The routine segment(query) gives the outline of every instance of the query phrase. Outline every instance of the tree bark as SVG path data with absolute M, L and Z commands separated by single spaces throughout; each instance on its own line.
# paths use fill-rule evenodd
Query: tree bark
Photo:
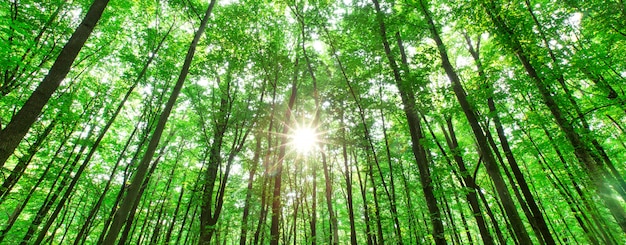
M 198 42 L 203 33 L 216 0 L 211 0 L 199 28 L 196 32 L 193 40 L 189 48 L 182 68 L 176 84 L 170 96 L 166 105 L 161 114 L 154 132 L 151 138 L 147 149 L 138 167 L 124 199 L 112 223 L 111 228 L 103 242 L 106 245 L 113 245 L 123 224 L 126 219 L 135 200 L 141 198 L 138 195 L 139 191 L 147 172 L 148 167 L 153 157 L 159 142 L 169 116 L 184 83 L 185 79 L 188 74 Z
M 431 34 L 437 45 L 443 68 L 452 84 L 453 90 L 473 131 L 479 146 L 488 173 L 494 182 L 497 191 L 502 201 L 503 206 L 507 215 L 512 223 L 512 227 L 518 240 L 523 244 L 532 244 L 531 240 L 526 230 L 508 190 L 500 172 L 498 164 L 493 155 L 486 138 L 482 131 L 475 113 L 471 107 L 467 98 L 467 94 L 461 84 L 460 79 L 449 60 L 446 48 L 441 39 L 437 28 L 423 0 L 420 0 L 421 10 L 428 23 Z
M 14 151 L 25 136 L 34 122 L 36 121 L 42 110 L 68 73 L 78 54 L 84 45 L 100 18 L 109 1 L 110 0 L 94 0 L 82 21 L 63 48 L 61 52 L 50 69 L 48 73 L 19 111 L 13 117 L 6 127 L 0 131 L 0 167 L 2 167 Z
M 548 108 L 570 144 L 575 148 L 574 153 L 579 162 L 586 168 L 593 184 L 599 196 L 609 210 L 624 233 L 626 233 L 626 213 L 623 207 L 616 199 L 612 197 L 613 193 L 612 187 L 616 190 L 623 190 L 619 184 L 613 183 L 614 177 L 604 168 L 602 159 L 585 142 L 582 136 L 575 130 L 574 125 L 567 120 L 558 104 L 553 97 L 544 81 L 539 75 L 534 65 L 532 65 L 528 56 L 516 36 L 500 15 L 496 11 L 497 7 L 494 2 L 487 3 L 483 2 L 483 5 L 492 21 L 498 30 L 504 34 L 504 43 L 517 57 L 538 90 L 544 103 Z
M 298 68 L 298 63 L 299 57 L 297 54 L 294 66 L 294 72 L 291 91 L 291 95 L 290 95 L 287 109 L 286 109 L 281 137 L 281 144 L 279 148 L 278 158 L 276 163 L 272 167 L 271 175 L 274 181 L 274 185 L 272 195 L 272 209 L 270 233 L 270 245 L 278 245 L 280 236 L 279 231 L 279 224 L 282 211 L 281 201 L 282 195 L 281 196 L 282 166 L 286 152 L 286 145 L 288 141 L 287 137 L 289 130 L 291 119 L 292 109 L 294 105 L 297 94 Z
M 466 199 L 469 204 L 473 214 L 473 216 L 477 224 L 484 244 L 487 245 L 491 245 L 495 244 L 488 228 L 480 207 L 476 193 L 481 191 L 478 187 L 474 179 L 468 170 L 463 159 L 459 148 L 457 139 L 452 122 L 452 118 L 446 117 L 446 123 L 449 134 L 449 139 L 447 139 L 447 143 L 453 155 L 453 158 L 461 172 L 462 180 L 468 190 L 466 194 Z M 442 127 L 444 134 L 447 132 Z
M 434 192 L 431 176 L 425 149 L 420 142 L 424 138 L 421 127 L 420 119 L 417 112 L 412 84 L 408 81 L 402 79 L 400 71 L 391 50 L 387 36 L 386 28 L 383 20 L 384 16 L 380 8 L 378 0 L 373 0 L 376 11 L 376 18 L 378 22 L 381 37 L 386 56 L 392 69 L 395 81 L 401 96 L 404 112 L 408 122 L 412 145 L 412 149 L 419 171 L 420 181 L 430 215 L 430 221 L 433 229 L 432 233 L 434 241 L 438 245 L 446 244 L 444 228 L 440 211 Z

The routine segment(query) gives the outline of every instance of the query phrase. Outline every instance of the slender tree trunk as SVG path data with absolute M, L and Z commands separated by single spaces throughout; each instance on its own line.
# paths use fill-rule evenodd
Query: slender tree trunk
M 271 175 L 273 176 L 274 184 L 272 196 L 272 209 L 270 233 L 270 245 L 278 245 L 280 236 L 279 231 L 279 224 L 282 211 L 281 200 L 282 197 L 281 192 L 281 188 L 283 161 L 286 154 L 286 145 L 288 141 L 287 137 L 289 130 L 291 119 L 292 108 L 293 108 L 297 94 L 298 66 L 299 55 L 296 55 L 296 59 L 294 65 L 294 73 L 291 91 L 291 93 L 285 114 L 283 128 L 281 136 L 281 145 L 279 146 L 279 150 L 277 162 L 272 167 L 273 169 Z
M 403 243 L 403 239 L 401 229 L 401 225 L 399 220 L 399 216 L 397 208 L 397 201 L 395 187 L 394 174 L 394 170 L 393 165 L 387 132 L 386 123 L 383 108 L 381 104 L 380 110 L 380 114 L 382 125 L 383 136 L 385 145 L 385 149 L 387 158 L 387 166 L 389 170 L 390 191 L 385 188 L 386 193 L 390 201 L 391 210 L 392 218 L 394 222 L 394 229 L 397 240 L 396 243 L 402 245 Z M 382 104 L 383 93 L 382 95 L 382 86 L 379 86 L 379 95 Z
M 373 236 L 373 231 L 371 230 L 370 219 L 369 214 L 370 216 L 370 211 L 369 204 L 367 200 L 367 175 L 365 175 L 365 181 L 361 176 L 361 171 L 359 170 L 358 163 L 356 156 L 356 152 L 353 153 L 356 170 L 359 183 L 359 187 L 363 203 L 363 215 L 366 227 L 365 226 L 365 230 L 367 241 L 367 245 L 374 245 L 375 240 L 375 236 Z
M 382 42 L 387 58 L 392 69 L 395 81 L 401 96 L 404 111 L 408 122 L 412 144 L 412 149 L 419 171 L 420 181 L 427 205 L 429 211 L 431 224 L 433 228 L 432 233 L 434 241 L 438 245 L 446 244 L 443 224 L 441 215 L 437 200 L 434 194 L 434 188 L 432 181 L 425 149 L 420 143 L 423 137 L 420 120 L 417 113 L 412 85 L 407 81 L 402 79 L 401 73 L 393 55 L 391 49 L 387 36 L 386 28 L 383 14 L 380 8 L 378 0 L 373 0 L 376 11 L 376 18 L 378 22 Z
M 510 148 L 508 140 L 505 135 L 503 127 L 494 102 L 493 95 L 490 94 L 487 99 L 489 110 L 493 118 L 494 124 L 503 150 L 513 173 L 527 204 L 531 214 L 530 218 L 536 226 L 540 236 L 542 237 L 546 244 L 550 245 L 555 244 L 555 242 L 546 224 L 545 220 L 536 203 L 534 196 L 532 195 L 524 177 Z M 469 51 L 473 58 L 478 71 L 479 75 L 483 80 L 487 80 L 479 55 L 479 51 L 477 47 L 475 50 L 468 35 L 466 33 L 465 36 Z M 493 91 L 493 85 L 488 82 L 490 87 L 489 91 Z
M 347 152 L 345 132 L 344 113 L 343 106 L 340 112 L 341 123 L 342 127 L 340 130 L 342 137 L 343 141 L 342 146 L 342 154 L 344 161 L 344 174 L 346 183 L 348 208 L 350 224 L 350 229 L 351 245 L 357 245 L 357 239 L 355 223 L 354 217 L 353 194 L 351 186 L 352 186 L 351 173 L 349 166 L 348 156 Z M 359 99 L 352 88 L 344 66 L 338 56 L 336 48 L 329 33 L 327 28 L 324 26 L 323 28 L 324 32 L 327 36 L 328 42 L 331 48 L 333 56 L 337 62 L 342 74 L 342 75 L 348 86 L 352 96 L 356 103 L 360 113 L 358 114 L 363 115 L 363 110 L 360 104 Z
M 18 162 L 11 172 L 9 176 L 5 178 L 1 187 L 0 185 L 0 205 L 6 196 L 22 176 L 28 165 L 32 160 L 36 153 L 40 148 L 43 143 L 52 130 L 56 125 L 59 119 L 55 117 L 46 127 L 42 133 L 38 135 L 35 141 L 29 148 L 27 151 L 27 155 L 19 159 Z
M 71 177 L 71 174 L 87 146 L 86 144 L 83 144 L 78 151 L 78 152 L 72 161 L 71 155 L 68 159 L 64 167 L 59 174 L 60 176 L 69 162 L 69 167 L 67 167 L 67 171 L 60 181 L 58 186 L 56 186 L 56 189 L 52 190 L 56 183 L 52 185 L 49 195 L 39 209 L 35 217 L 31 223 L 26 233 L 22 239 L 20 245 L 24 245 L 28 244 L 37 230 L 39 226 L 44 220 L 50 210 L 58 198 L 61 194 L 68 182 Z M 87 134 L 85 139 L 89 139 L 96 127 L 92 127 L 92 128 Z
M 172 214 L 173 217 L 171 222 L 166 233 L 163 244 L 170 244 L 171 239 L 174 228 L 176 224 L 177 218 L 179 217 L 178 213 L 180 209 L 182 202 L 183 197 L 185 193 L 185 185 L 182 185 L 180 189 L 180 193 L 176 202 L 176 206 L 175 209 Z M 182 179 L 184 180 L 186 176 L 187 172 L 185 170 L 185 172 Z
M 378 190 L 377 185 L 374 178 L 373 171 L 372 157 L 369 152 L 366 152 L 367 157 L 366 161 L 368 162 L 367 167 L 367 173 L 371 182 L 372 186 L 371 195 L 372 193 L 372 198 L 374 202 L 374 208 L 373 212 L 375 217 L 375 221 L 377 230 L 377 240 L 378 240 L 376 244 L 383 245 L 385 240 L 383 231 L 381 213 L 381 209 L 378 198 Z
M 29 130 L 32 125 L 37 119 L 43 108 L 66 76 L 78 54 L 84 45 L 100 18 L 109 1 L 110 0 L 94 0 L 82 21 L 68 41 L 45 77 L 19 111 L 12 118 L 5 128 L 0 131 L 0 167 L 2 167 L 7 160 L 12 154 Z
M 124 156 L 129 147 L 132 140 L 138 129 L 137 125 L 134 129 L 126 142 L 122 151 L 111 171 L 111 173 L 100 196 L 94 205 L 90 210 L 88 215 L 83 223 L 83 224 L 74 241 L 74 245 L 83 244 L 88 234 L 89 230 L 93 223 L 94 218 L 99 210 L 110 188 L 120 163 L 121 163 Z
M 261 186 L 261 203 L 260 208 L 259 217 L 253 238 L 253 244 L 258 245 L 260 240 L 264 240 L 261 236 L 263 226 L 266 222 L 267 215 L 269 207 L 268 208 L 267 199 L 268 195 L 267 193 L 267 189 L 269 185 L 270 175 L 269 176 L 270 168 L 270 158 L 273 151 L 270 149 L 273 149 L 273 138 L 272 134 L 268 133 L 266 134 L 267 144 L 267 148 L 263 161 L 263 165 L 264 169 L 262 181 Z M 274 132 L 274 118 L 276 111 L 277 86 L 278 78 L 278 63 L 276 63 L 273 81 L 269 81 L 272 88 L 272 100 L 270 110 L 270 114 L 268 119 L 269 123 L 268 127 L 267 132 Z
M 252 196 L 254 179 L 257 169 L 259 162 L 261 147 L 261 135 L 258 133 L 255 137 L 255 148 L 250 170 L 249 172 L 247 190 L 243 208 L 240 235 L 240 245 L 245 245 L 247 240 L 247 236 L 249 227 L 248 223 L 248 219 L 250 211 L 250 203 Z
M 469 204 L 477 224 L 484 244 L 487 245 L 491 245 L 495 244 L 487 226 L 487 224 L 481 211 L 476 193 L 481 191 L 478 187 L 473 177 L 466 167 L 465 163 L 461 155 L 460 149 L 458 147 L 458 143 L 452 122 L 452 118 L 446 117 L 446 122 L 449 134 L 449 139 L 447 139 L 447 143 L 453 155 L 453 157 L 460 171 L 461 171 L 462 181 L 469 190 L 466 194 L 466 199 Z M 443 133 L 447 132 L 442 128 Z
M 222 147 L 224 136 L 229 125 L 230 106 L 230 88 L 232 80 L 232 74 L 230 68 L 226 75 L 225 87 L 220 89 L 220 102 L 218 111 L 212 121 L 214 122 L 213 137 L 211 142 L 208 166 L 202 184 L 202 201 L 200 221 L 200 231 L 199 244 L 210 244 L 212 234 L 216 231 L 218 218 L 215 214 L 219 214 L 220 210 L 219 211 L 216 204 L 212 203 L 215 195 L 214 192 L 216 184 L 218 172 L 224 161 L 221 156 Z M 218 86 L 221 86 L 220 81 L 218 77 Z M 216 201 L 219 198 L 215 197 Z
M 39 50 L 37 46 L 41 46 L 46 40 L 45 38 L 43 43 L 42 38 L 57 21 L 59 15 L 66 5 L 68 1 L 66 0 L 59 4 L 43 26 L 39 30 L 33 41 L 32 45 L 29 45 L 20 58 L 20 62 L 13 67 L 6 67 L 3 73 L 3 82 L 0 86 L 0 96 L 5 96 L 15 89 L 22 85 L 24 80 L 25 81 L 29 80 L 34 71 L 42 68 L 51 57 L 47 55 L 44 56 L 38 65 L 33 65 L 33 68 L 29 68 L 34 60 L 33 57 L 39 52 L 31 52 L 34 50 L 41 52 L 45 51 L 40 47 Z M 16 9 L 19 2 L 15 1 L 12 5 L 12 11 L 17 15 Z M 14 35 L 8 38 L 10 47 Z M 31 73 L 27 73 L 27 69 L 31 69 Z M 8 28 L 13 30 L 13 26 Z M 25 74 L 30 76 L 23 77 Z M 52 51 L 56 45 L 53 45 Z M 15 18 L 18 16 L 13 16 L 11 17 Z
M 20 203 L 18 205 L 13 212 L 9 217 L 4 227 L 0 232 L 0 242 L 2 242 L 17 220 L 19 216 L 35 193 L 41 184 L 46 179 L 47 175 L 51 169 L 55 167 L 53 163 L 65 148 L 65 145 L 76 128 L 75 124 L 67 135 L 68 136 L 63 137 L 58 148 L 52 157 L 52 160 L 46 164 L 46 167 L 40 176 L 35 184 L 31 187 L 29 192 L 26 196 L 24 200 Z M 73 151 L 76 149 L 72 149 L 72 153 Z
M 550 111 L 561 130 L 569 142 L 575 149 L 574 153 L 579 162 L 586 168 L 593 184 L 599 196 L 611 213 L 623 232 L 626 232 L 626 213 L 623 207 L 617 200 L 612 197 L 613 193 L 612 186 L 617 190 L 624 190 L 618 185 L 613 183 L 614 177 L 603 167 L 603 161 L 585 142 L 581 135 L 575 130 L 574 125 L 567 121 L 563 113 L 544 81 L 539 75 L 535 67 L 531 63 L 527 54 L 514 33 L 502 18 L 502 16 L 495 12 L 497 8 L 495 3 L 482 3 L 497 29 L 503 33 L 505 38 L 504 43 L 510 48 L 520 61 L 526 71 L 541 95 L 543 101 Z M 617 192 L 622 193 L 622 191 Z
M 139 194 L 140 188 L 146 175 L 147 169 L 155 152 L 170 113 L 182 88 L 192 62 L 196 47 L 203 33 L 216 0 L 211 0 L 200 25 L 189 48 L 180 74 L 178 80 L 166 105 L 162 112 L 155 130 L 151 138 L 147 149 L 137 169 L 124 199 L 112 223 L 111 228 L 104 240 L 103 244 L 108 245 L 113 245 L 123 224 L 126 219 L 135 200 L 140 198 Z
M 137 148 L 129 162 L 126 166 L 123 172 L 123 183 L 120 187 L 117 195 L 106 220 L 104 223 L 103 228 L 98 239 L 97 244 L 102 244 L 103 240 L 104 240 L 117 211 L 122 200 L 128 188 L 128 181 L 130 177 L 130 173 L 132 168 L 132 165 L 136 162 L 144 148 L 149 135 L 153 127 L 149 124 L 143 129 L 138 143 L 137 143 Z M 141 118 L 137 122 L 136 129 L 138 129 L 143 117 L 147 118 L 147 121 L 152 121 L 151 117 L 152 116 L 149 109 L 144 109 Z M 129 140 L 133 139 L 129 136 Z
M 157 159 L 153 162 L 148 170 L 144 180 L 138 191 L 138 197 L 134 202 L 131 208 L 127 218 L 124 222 L 124 230 L 123 230 L 119 240 L 118 245 L 122 245 L 126 244 L 129 234 L 135 234 L 135 232 L 131 232 L 131 229 L 134 229 L 136 225 L 135 216 L 142 199 L 140 198 L 143 194 L 147 188 L 149 184 L 155 170 L 161 160 L 162 155 L 163 156 L 168 145 L 175 132 L 174 130 L 171 130 L 167 139 L 161 148 L 157 156 Z M 151 202 L 151 200 L 145 200 L 139 210 L 144 210 L 143 206 L 147 202 Z M 153 189 L 149 196 L 154 196 L 154 191 Z M 157 182 L 159 182 L 160 176 L 157 176 Z M 143 232 L 138 232 L 140 236 L 144 234 Z M 152 210 L 148 209 L 148 213 L 151 213 Z
M 439 35 L 439 32 L 423 0 L 420 0 L 420 8 L 428 23 L 430 31 L 437 45 L 444 70 L 452 84 L 453 90 L 474 133 L 484 160 L 487 171 L 490 176 L 495 183 L 496 189 L 502 201 L 502 204 L 511 223 L 517 239 L 523 244 L 532 244 L 531 240 L 526 230 L 508 190 L 500 172 L 498 164 L 493 155 L 486 138 L 482 131 L 475 114 L 470 105 L 465 91 L 460 82 L 460 79 L 449 60 L 446 48 Z
M 64 195 L 59 202 L 59 203 L 40 232 L 35 242 L 37 244 L 41 243 L 52 223 L 61 210 L 61 209 L 76 185 L 86 167 L 88 166 L 91 159 L 98 148 L 101 142 L 111 126 L 121 111 L 125 104 L 125 103 L 140 80 L 145 74 L 149 65 L 152 61 L 154 57 L 153 53 L 149 58 L 146 64 L 133 84 L 128 90 L 121 102 L 119 104 L 114 112 L 100 132 L 97 138 L 94 142 L 82 163 L 72 179 Z M 158 45 L 155 53 L 157 52 L 174 25 L 172 25 L 165 36 Z
M 344 168 L 343 174 L 344 176 L 346 187 L 346 199 L 348 211 L 348 216 L 350 224 L 350 245 L 357 245 L 357 237 L 355 220 L 354 213 L 353 193 L 352 184 L 352 172 L 349 163 L 347 147 L 347 143 L 345 126 L 344 117 L 344 111 L 343 106 L 340 110 L 340 125 L 342 125 L 340 129 L 342 153 Z

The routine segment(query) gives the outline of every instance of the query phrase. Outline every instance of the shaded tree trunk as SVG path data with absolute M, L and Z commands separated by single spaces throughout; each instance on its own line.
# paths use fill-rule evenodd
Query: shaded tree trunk
M 292 109 L 294 105 L 297 94 L 298 64 L 299 57 L 297 54 L 294 66 L 294 72 L 291 91 L 291 95 L 290 95 L 287 109 L 286 109 L 281 137 L 281 144 L 279 148 L 277 163 L 273 164 L 271 174 L 274 184 L 272 195 L 272 209 L 270 233 L 270 245 L 278 245 L 280 236 L 279 231 L 279 226 L 282 209 L 281 201 L 282 195 L 281 196 L 282 166 L 286 152 L 286 145 L 288 141 L 287 137 L 289 130 L 291 119 Z
M 538 229 L 540 237 L 541 235 L 546 244 L 556 244 L 548 228 L 542 213 L 537 206 L 534 196 L 531 194 L 530 190 L 513 154 L 506 136 L 497 111 L 493 97 L 494 96 L 490 94 L 487 99 L 489 110 L 493 119 L 501 146 L 513 173 L 531 213 L 530 218 Z M 466 33 L 465 36 L 469 51 L 473 58 L 478 71 L 479 75 L 483 80 L 487 80 L 479 55 L 478 47 L 475 49 L 469 37 Z M 487 82 L 490 86 L 489 91 L 493 91 L 493 87 L 492 83 Z
M 0 131 L 0 167 L 2 167 L 7 160 L 12 154 L 29 130 L 32 125 L 37 119 L 43 108 L 56 90 L 69 71 L 78 54 L 84 45 L 100 18 L 109 1 L 110 0 L 94 0 L 82 21 L 70 38 L 55 61 L 48 73 L 33 93 L 19 111 L 13 117 L 6 127 Z
M 471 107 L 467 98 L 467 94 L 461 84 L 460 79 L 449 60 L 446 48 L 439 35 L 439 32 L 423 0 L 420 0 L 420 8 L 428 23 L 431 34 L 437 45 L 443 68 L 452 84 L 453 90 L 474 133 L 484 160 L 486 169 L 489 175 L 495 183 L 495 187 L 500 197 L 505 211 L 511 223 L 517 239 L 523 244 L 532 244 L 531 240 L 526 230 L 508 190 L 500 172 L 498 164 L 493 155 L 486 138 L 482 131 L 475 113 Z
M 626 232 L 626 213 L 623 207 L 617 200 L 612 197 L 614 190 L 610 188 L 613 187 L 617 190 L 623 190 L 620 185 L 613 182 L 614 178 L 603 166 L 603 160 L 585 142 L 582 136 L 575 130 L 574 125 L 565 118 L 561 109 L 550 92 L 545 82 L 538 73 L 534 65 L 532 65 L 526 52 L 513 32 L 498 12 L 495 3 L 492 2 L 488 3 L 483 3 L 488 15 L 496 27 L 502 34 L 504 45 L 511 49 L 522 65 L 538 90 L 544 103 L 549 109 L 557 124 L 569 142 L 574 148 L 575 155 L 578 160 L 588 171 L 591 181 L 600 197 L 613 216 L 615 220 L 625 234 Z M 623 193 L 623 191 L 618 191 L 618 193 Z
M 183 85 L 191 65 L 197 44 L 206 26 L 213 7 L 215 4 L 215 0 L 211 0 L 200 25 L 189 48 L 182 68 L 176 84 L 168 100 L 166 105 L 161 114 L 144 156 L 138 166 L 132 181 L 119 209 L 114 218 L 109 231 L 103 242 L 106 245 L 113 245 L 123 224 L 126 219 L 135 200 L 141 198 L 138 194 L 141 186 L 146 175 L 148 167 L 155 152 L 169 116 Z
M 393 55 L 391 49 L 387 36 L 386 28 L 383 14 L 380 8 L 378 0 L 373 0 L 376 11 L 376 18 L 378 22 L 380 34 L 385 52 L 391 68 L 393 72 L 393 76 L 401 96 L 404 112 L 408 122 L 412 145 L 412 150 L 418 167 L 421 185 L 427 204 L 430 216 L 430 221 L 433 229 L 432 234 L 436 244 L 439 245 L 447 243 L 445 237 L 441 214 L 434 192 L 434 187 L 432 184 L 432 180 L 425 149 L 420 142 L 424 138 L 421 127 L 420 119 L 417 112 L 412 84 L 408 81 L 402 78 L 401 73 Z

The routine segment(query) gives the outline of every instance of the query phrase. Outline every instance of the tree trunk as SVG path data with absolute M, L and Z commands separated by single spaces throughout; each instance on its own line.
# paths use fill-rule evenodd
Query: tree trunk
M 126 219 L 135 200 L 141 198 L 138 194 L 141 186 L 146 175 L 148 167 L 156 150 L 166 123 L 178 96 L 182 88 L 192 62 L 196 47 L 203 33 L 216 0 L 211 0 L 199 28 L 196 32 L 193 40 L 189 48 L 182 68 L 176 84 L 170 96 L 166 105 L 161 114 L 155 130 L 151 138 L 147 149 L 137 169 L 124 199 L 112 223 L 111 228 L 103 242 L 106 245 L 113 245 L 119 234 L 121 227 Z
M 457 139 L 452 122 L 452 118 L 446 117 L 446 122 L 449 134 L 449 139 L 447 139 L 447 143 L 453 155 L 453 158 L 461 172 L 462 181 L 469 190 L 466 194 L 466 199 L 469 204 L 477 224 L 484 244 L 487 245 L 491 245 L 495 244 L 487 226 L 487 224 L 481 211 L 476 193 L 481 191 L 478 187 L 474 179 L 468 170 L 463 159 L 459 148 Z M 447 135 L 445 130 L 444 130 L 442 125 L 442 131 Z
M 59 119 L 55 117 L 46 127 L 42 133 L 38 135 L 35 141 L 29 148 L 27 151 L 27 155 L 19 159 L 17 164 L 11 171 L 10 175 L 5 179 L 3 183 L 0 187 L 0 205 L 5 198 L 10 192 L 14 186 L 22 176 L 28 165 L 32 160 L 36 153 L 52 130 L 56 125 Z
M 430 31 L 437 45 L 443 68 L 452 84 L 453 90 L 474 133 L 484 160 L 485 166 L 489 175 L 495 183 L 496 189 L 501 199 L 504 208 L 517 238 L 523 244 L 532 244 L 531 240 L 518 213 L 513 200 L 510 195 L 505 182 L 500 172 L 498 164 L 493 155 L 486 138 L 483 133 L 475 114 L 469 103 L 466 93 L 460 82 L 460 79 L 449 60 L 446 48 L 439 35 L 439 32 L 423 0 L 420 0 L 421 10 L 428 23 Z
M 441 215 L 434 192 L 434 186 L 433 186 L 425 150 L 420 142 L 424 137 L 422 133 L 420 120 L 417 113 L 412 85 L 409 81 L 403 80 L 398 66 L 392 53 L 387 36 L 386 28 L 383 20 L 384 16 L 380 8 L 378 0 L 373 0 L 376 11 L 376 18 L 378 22 L 381 37 L 386 56 L 392 69 L 396 84 L 401 96 L 404 112 L 408 122 L 412 145 L 412 149 L 419 171 L 420 181 L 427 205 L 429 211 L 431 224 L 433 228 L 432 233 L 434 241 L 438 245 L 446 244 L 443 224 Z
M 375 236 L 373 236 L 373 231 L 371 230 L 370 219 L 370 210 L 367 199 L 367 175 L 365 175 L 365 181 L 361 176 L 361 171 L 359 170 L 358 163 L 356 156 L 356 152 L 352 155 L 354 155 L 354 160 L 358 179 L 359 183 L 359 187 L 362 198 L 363 204 L 363 214 L 365 225 L 366 225 L 365 230 L 367 241 L 367 245 L 374 245 L 375 240 Z
M 292 84 L 291 93 L 283 122 L 283 128 L 281 136 L 281 144 L 279 149 L 277 162 L 272 167 L 271 177 L 273 175 L 274 185 L 272 195 L 272 209 L 270 233 L 270 245 L 278 245 L 280 236 L 279 231 L 279 226 L 282 209 L 281 202 L 282 194 L 281 196 L 282 167 L 283 161 L 286 154 L 286 144 L 288 143 L 287 134 L 288 136 L 290 126 L 292 109 L 294 105 L 297 94 L 298 68 L 298 61 L 299 57 L 297 54 L 294 66 L 294 72 Z
M 118 245 L 123 245 L 127 243 L 126 241 L 128 238 L 129 234 L 133 234 L 136 232 L 131 232 L 135 225 L 136 227 L 135 216 L 138 209 L 137 208 L 142 200 L 141 197 L 147 188 L 149 184 L 155 170 L 161 160 L 162 155 L 163 156 L 168 145 L 175 132 L 176 131 L 172 130 L 169 135 L 167 139 L 161 148 L 157 156 L 157 159 L 153 162 L 148 170 L 145 178 L 138 191 L 138 198 L 134 200 L 134 202 L 131 208 L 127 218 L 124 222 L 124 230 L 123 230 L 119 240 Z M 148 200 L 143 202 L 142 207 L 138 210 L 144 210 L 143 205 L 146 202 L 151 202 Z M 154 190 L 149 194 L 152 194 L 148 196 L 153 196 Z M 138 232 L 140 236 L 144 234 L 143 232 Z M 152 210 L 148 209 L 148 213 L 151 213 Z M 157 182 L 159 182 L 159 178 L 157 178 Z
M 532 195 L 524 177 L 510 148 L 508 140 L 504 134 L 504 130 L 499 117 L 492 94 L 489 94 L 487 100 L 490 113 L 492 115 L 500 143 L 511 169 L 524 197 L 529 209 L 532 214 L 528 218 L 533 220 L 540 234 L 536 234 L 542 236 L 545 243 L 550 245 L 555 244 L 555 242 L 546 224 L 545 220 L 536 203 L 534 196 Z M 479 55 L 479 50 L 475 49 L 474 48 L 468 35 L 466 33 L 465 36 L 469 51 L 473 58 L 480 77 L 484 80 L 487 80 Z M 490 85 L 489 91 L 493 91 L 493 83 L 486 82 Z
M 2 167 L 20 143 L 38 117 L 40 113 L 69 71 L 74 61 L 90 35 L 100 18 L 109 1 L 110 0 L 94 0 L 82 21 L 63 48 L 61 52 L 45 77 L 33 93 L 19 111 L 12 118 L 5 128 L 0 131 L 0 167 Z
M 528 56 L 516 36 L 506 24 L 501 15 L 494 12 L 497 8 L 494 3 L 482 3 L 492 21 L 498 30 L 503 33 L 505 38 L 504 42 L 513 52 L 517 57 L 521 63 L 541 95 L 543 101 L 550 111 L 561 130 L 569 142 L 575 149 L 574 153 L 579 162 L 586 168 L 593 184 L 599 196 L 611 213 L 622 231 L 626 233 L 626 213 L 623 207 L 616 199 L 612 197 L 613 193 L 612 186 L 617 190 L 623 189 L 617 184 L 613 183 L 614 177 L 603 167 L 603 161 L 584 141 L 581 135 L 575 130 L 574 125 L 567 120 L 544 81 L 539 75 L 535 67 L 531 63 Z
M 247 190 L 242 213 L 242 217 L 240 234 L 239 245 L 245 245 L 247 240 L 248 228 L 249 228 L 248 221 L 250 210 L 250 203 L 252 196 L 254 179 L 257 169 L 259 162 L 261 147 L 261 137 L 258 133 L 255 137 L 255 148 L 250 170 L 249 172 Z

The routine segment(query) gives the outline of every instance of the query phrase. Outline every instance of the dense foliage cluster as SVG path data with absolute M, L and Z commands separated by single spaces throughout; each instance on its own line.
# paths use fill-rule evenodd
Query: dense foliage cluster
M 428 0 L 318 0 L 226 0 L 135 0 L 119 1 L 97 0 L 2 0 L 0 11 L 0 244 L 479 244 L 626 244 L 626 5 L 620 0 L 470 0 L 450 1 Z

